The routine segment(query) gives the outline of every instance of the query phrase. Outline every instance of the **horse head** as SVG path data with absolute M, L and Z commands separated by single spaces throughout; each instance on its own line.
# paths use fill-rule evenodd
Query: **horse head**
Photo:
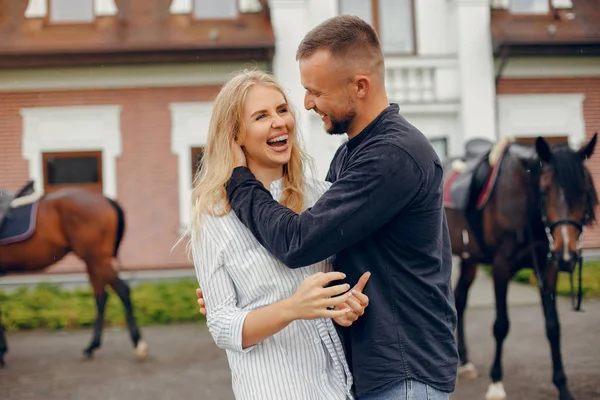
M 595 221 L 595 208 L 598 204 L 598 199 L 592 176 L 583 162 L 593 154 L 597 140 L 597 132 L 589 141 L 578 150 L 573 150 L 567 145 L 552 147 L 541 137 L 536 138 L 535 147 L 538 158 L 537 162 L 540 206 L 541 213 L 550 247 L 549 258 L 558 263 L 559 269 L 568 272 L 572 273 L 576 265 L 581 259 L 582 240 L 586 227 Z

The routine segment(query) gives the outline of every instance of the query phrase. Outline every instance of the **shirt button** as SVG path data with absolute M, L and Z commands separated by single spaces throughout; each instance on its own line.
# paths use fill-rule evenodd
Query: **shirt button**
M 319 344 L 320 343 L 320 339 L 318 338 L 314 338 L 313 340 L 315 344 Z

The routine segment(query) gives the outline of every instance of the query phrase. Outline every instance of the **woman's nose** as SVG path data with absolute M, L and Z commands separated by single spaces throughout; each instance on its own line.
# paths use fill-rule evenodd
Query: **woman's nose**
M 275 127 L 279 127 L 284 125 L 285 124 L 284 120 L 281 116 L 277 115 L 273 120 L 272 126 Z

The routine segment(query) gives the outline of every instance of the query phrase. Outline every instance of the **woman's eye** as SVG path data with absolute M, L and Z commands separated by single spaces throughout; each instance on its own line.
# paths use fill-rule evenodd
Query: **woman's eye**
M 288 109 L 286 108 L 282 108 L 281 110 L 280 108 L 280 113 L 287 113 L 288 111 Z
M 265 115 L 264 114 L 260 114 L 260 115 L 256 117 L 256 120 L 258 120 L 262 119 Z

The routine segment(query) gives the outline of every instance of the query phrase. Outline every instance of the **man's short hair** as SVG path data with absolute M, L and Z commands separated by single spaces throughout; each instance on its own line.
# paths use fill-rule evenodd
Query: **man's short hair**
M 347 60 L 350 59 L 356 61 L 369 61 L 372 66 L 383 66 L 383 56 L 379 37 L 373 28 L 363 20 L 355 16 L 345 15 L 341 15 L 329 19 L 323 22 L 307 33 L 297 49 L 296 60 L 304 59 L 309 57 L 319 50 L 327 50 L 334 58 Z

